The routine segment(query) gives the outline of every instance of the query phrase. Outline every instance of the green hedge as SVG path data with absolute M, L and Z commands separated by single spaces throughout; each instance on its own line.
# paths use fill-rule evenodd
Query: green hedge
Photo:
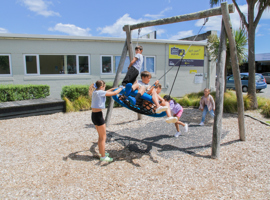
M 68 86 L 64 86 L 62 89 L 61 96 L 62 100 L 65 96 L 67 98 L 72 102 L 79 98 L 81 96 L 88 97 L 88 93 L 89 87 L 88 85 L 72 85 Z
M 62 99 L 66 101 L 66 108 L 67 112 L 77 111 L 84 110 L 89 110 L 91 106 L 91 99 L 88 94 L 89 86 L 90 85 L 72 85 L 68 86 L 64 86 L 62 89 L 61 96 Z M 106 83 L 106 87 L 105 90 L 112 88 L 112 83 Z M 106 108 L 108 107 L 110 98 L 106 98 L 106 102 L 105 104 Z M 119 104 L 115 102 L 114 105 L 114 107 L 120 107 L 120 105 Z
M 44 98 L 50 95 L 50 87 L 47 85 L 34 85 L 28 84 L 30 85 L 0 85 L 0 102 L 13 101 L 24 100 L 33 99 Z

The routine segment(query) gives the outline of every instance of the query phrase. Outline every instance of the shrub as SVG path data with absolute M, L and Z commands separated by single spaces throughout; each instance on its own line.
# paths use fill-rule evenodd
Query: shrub
M 32 99 L 44 98 L 50 95 L 50 87 L 47 85 L 34 85 L 28 84 L 30 85 L 0 85 L 0 102 L 13 101 L 23 100 Z
M 84 97 L 88 96 L 88 94 L 89 86 L 87 85 L 72 85 L 68 86 L 64 86 L 62 89 L 61 96 L 62 100 L 65 96 L 67 98 L 72 102 L 79 98 L 81 96 L 86 96 Z
M 237 108 L 237 98 L 235 92 L 230 90 L 227 90 L 224 94 L 224 103 L 223 112 L 231 113 L 235 113 L 238 111 Z M 192 106 L 199 107 L 199 103 L 201 98 L 204 94 L 203 95 L 203 91 L 196 93 L 191 93 L 186 95 L 182 98 L 180 98 L 176 99 L 176 102 L 181 104 L 181 105 L 185 107 Z M 258 104 L 258 108 L 262 110 L 261 114 L 262 114 L 266 117 L 270 118 L 270 99 L 268 99 L 261 97 L 257 97 Z M 248 95 L 244 95 L 243 97 L 244 105 L 244 109 L 248 111 L 251 107 L 251 100 Z M 216 95 L 215 91 L 210 93 L 212 95 L 215 100 Z
M 91 106 L 91 99 L 83 96 L 81 96 L 73 102 L 73 105 L 76 111 L 81 110 L 81 111 L 84 110 L 90 110 Z
M 91 96 L 90 98 L 88 94 L 89 86 L 87 85 L 71 85 L 69 86 L 65 86 L 62 88 L 61 97 L 62 99 L 66 101 L 66 112 L 70 112 L 87 110 L 91 109 Z M 112 88 L 112 83 L 106 83 L 106 87 L 105 90 L 110 90 L 108 89 Z M 111 98 L 106 98 L 105 106 L 108 107 L 108 106 L 110 99 Z M 119 107 L 122 105 L 120 105 L 115 102 L 114 105 L 114 107 Z
M 228 91 L 224 93 L 224 103 L 223 112 L 233 113 L 237 112 L 237 101 L 235 93 L 231 91 Z
M 64 97 L 63 98 L 63 99 L 66 103 L 66 112 L 74 112 L 75 110 L 72 103 L 68 98 Z
M 262 106 L 262 110 L 261 114 L 263 114 L 266 118 L 270 118 L 270 99 L 269 102 L 268 100 L 264 106 Z

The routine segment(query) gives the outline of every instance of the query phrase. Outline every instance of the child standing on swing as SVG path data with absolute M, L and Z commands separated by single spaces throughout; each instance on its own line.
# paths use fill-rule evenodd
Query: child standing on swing
M 178 118 L 177 122 L 175 124 L 177 132 L 176 133 L 174 136 L 177 137 L 181 135 L 180 129 L 179 128 L 179 124 L 183 126 L 185 128 L 185 132 L 188 132 L 188 124 L 184 123 L 180 121 L 179 120 L 183 112 L 183 108 L 180 104 L 175 102 L 176 101 L 169 96 L 170 95 L 166 95 L 162 98 L 166 101 L 169 102 L 170 107 L 171 111 L 171 112 L 173 116 Z
M 105 90 L 106 85 L 104 81 L 102 80 L 97 80 L 95 84 L 91 84 L 89 88 L 89 94 L 90 98 L 92 95 L 92 104 L 91 106 L 92 110 L 92 114 L 91 118 L 93 123 L 94 124 L 99 136 L 98 141 L 99 152 L 101 156 L 100 159 L 102 161 L 112 162 L 114 158 L 110 158 L 108 153 L 105 154 L 106 131 L 106 126 L 102 111 L 105 107 L 106 96 L 114 96 L 120 92 L 123 88 L 124 87 L 120 87 L 120 88 L 114 91 L 112 91 L 116 88 L 112 88 L 106 91 Z
M 137 77 L 138 76 L 142 66 L 143 61 L 143 57 L 142 53 L 143 51 L 143 47 L 141 46 L 136 46 L 135 49 L 135 56 L 132 61 L 131 61 L 129 65 L 128 70 L 125 77 L 122 82 L 122 85 L 125 86 L 126 86 L 127 83 L 132 83 L 132 84 L 136 81 Z

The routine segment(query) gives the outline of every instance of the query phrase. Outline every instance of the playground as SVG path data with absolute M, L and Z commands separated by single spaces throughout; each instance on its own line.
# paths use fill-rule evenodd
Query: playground
M 148 199 L 160 199 L 164 198 L 175 199 L 217 199 L 221 197 L 225 199 L 269 199 L 269 172 L 269 147 L 270 143 L 269 126 L 249 117 L 245 117 L 245 121 L 247 140 L 243 142 L 239 140 L 238 121 L 237 115 L 224 113 L 222 124 L 223 129 L 222 134 L 220 159 L 211 159 L 211 148 L 213 119 L 208 116 L 204 127 L 196 126 L 200 121 L 201 113 L 198 109 L 186 108 L 181 118 L 185 122 L 189 123 L 189 130 L 186 134 L 182 129 L 182 134 L 177 138 L 173 137 L 175 128 L 165 122 L 163 118 L 156 118 L 144 116 L 138 122 L 136 113 L 124 108 L 115 108 L 111 120 L 111 124 L 107 129 L 107 137 L 106 150 L 114 159 L 112 163 L 100 162 L 97 156 L 98 149 L 97 144 L 98 135 L 90 119 L 91 111 L 68 113 L 62 113 L 4 120 L 0 120 L 1 132 L 0 136 L 1 150 L 0 164 L 1 180 L 0 199 L 30 198 L 43 199 Z

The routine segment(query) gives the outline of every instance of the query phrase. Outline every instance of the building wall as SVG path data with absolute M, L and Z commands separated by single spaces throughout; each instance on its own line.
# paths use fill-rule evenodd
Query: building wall
M 124 43 L 124 39 L 110 38 L 69 37 L 67 36 L 44 36 L 28 35 L 2 34 L 0 37 L 0 54 L 11 54 L 12 76 L 0 76 L 0 84 L 48 84 L 50 87 L 51 97 L 56 98 L 60 98 L 61 91 L 63 86 L 75 84 L 85 84 L 89 85 L 99 79 L 102 79 L 106 82 L 114 82 L 115 73 L 110 75 L 105 75 L 101 74 L 100 56 L 104 55 L 121 56 Z M 90 74 L 81 75 L 67 74 L 45 75 L 25 75 L 24 54 L 57 55 L 90 55 Z M 205 49 L 204 66 L 198 67 L 189 67 L 181 66 L 180 70 L 178 75 L 171 95 L 179 97 L 183 96 L 188 93 L 202 91 L 206 86 L 215 90 L 215 65 L 209 63 L 207 53 Z M 138 43 L 144 47 L 143 56 L 155 56 L 156 66 L 156 71 L 150 83 L 161 77 L 170 67 L 168 66 L 169 54 L 169 44 L 185 44 L 189 45 L 192 42 L 184 41 L 152 40 L 142 39 Z M 177 71 L 177 67 L 173 67 L 171 71 L 160 80 L 163 87 L 162 92 L 168 94 L 170 90 Z M 203 83 L 194 83 L 195 74 L 190 72 L 190 70 L 197 70 L 197 73 L 204 73 Z M 206 46 L 206 42 L 193 42 L 194 45 Z M 121 74 L 121 82 L 125 75 Z M 135 48 L 136 41 L 133 45 Z

